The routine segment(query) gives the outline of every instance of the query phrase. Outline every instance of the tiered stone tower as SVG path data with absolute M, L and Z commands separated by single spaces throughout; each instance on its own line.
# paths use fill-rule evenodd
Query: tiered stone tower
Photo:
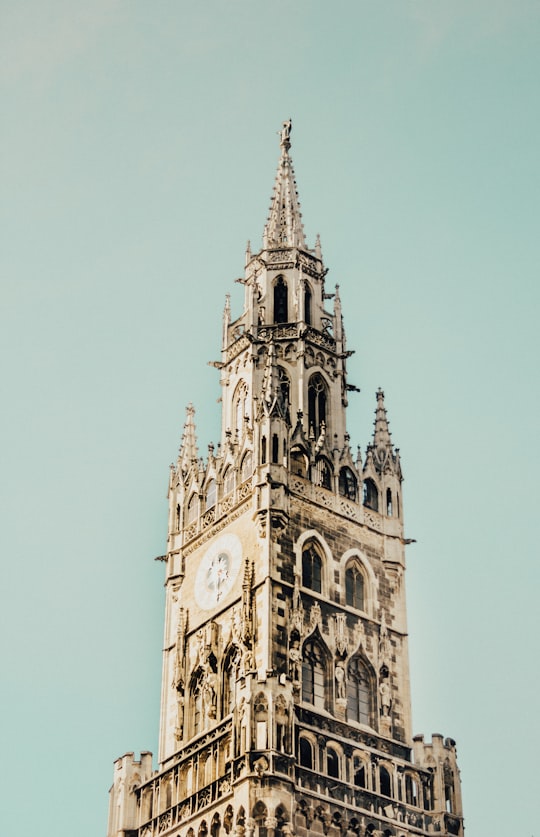
M 352 456 L 346 424 L 347 393 L 357 388 L 347 382 L 347 351 L 338 286 L 328 294 L 319 238 L 312 251 L 306 244 L 290 154 L 290 121 L 281 131 L 281 154 L 261 251 L 246 250 L 243 314 L 232 321 L 228 296 L 225 307 L 221 359 L 222 441 L 203 462 L 198 453 L 193 408 L 189 406 L 178 459 L 170 473 L 162 698 L 158 770 L 153 770 L 151 753 L 127 754 L 116 761 L 110 800 L 108 837 L 288 837 L 312 834 L 345 837 L 464 834 L 455 741 L 435 734 L 430 744 L 412 735 L 404 578 L 405 562 L 401 464 L 390 435 L 382 390 L 377 393 L 375 429 L 364 460 Z

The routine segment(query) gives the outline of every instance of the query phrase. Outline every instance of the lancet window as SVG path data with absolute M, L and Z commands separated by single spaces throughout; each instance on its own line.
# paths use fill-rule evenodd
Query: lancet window
M 312 429 L 316 439 L 320 436 L 323 427 L 327 422 L 327 388 L 322 376 L 318 374 L 314 374 L 309 381 L 308 390 L 308 421 L 310 434 Z
M 279 276 L 274 286 L 274 323 L 284 323 L 288 322 L 288 292 L 287 285 L 283 277 Z
M 373 722 L 374 696 L 373 695 L 373 678 L 367 666 L 360 657 L 353 657 L 350 662 L 348 668 L 347 693 L 347 709 L 348 719 L 363 724 L 371 726 Z
M 302 700 L 307 703 L 311 704 L 318 709 L 325 709 L 326 673 L 325 656 L 319 644 L 314 641 L 308 641 L 304 646 L 303 652 L 302 673 Z
M 302 553 L 302 585 L 318 593 L 322 593 L 322 558 L 319 551 L 312 540 L 304 546 Z
M 356 502 L 357 494 L 357 481 L 351 469 L 347 467 L 342 467 L 339 473 L 339 491 L 340 495 L 344 496 Z
M 365 610 L 365 582 L 364 573 L 356 560 L 347 567 L 345 575 L 346 601 L 347 606 L 360 610 Z
M 378 489 L 375 483 L 372 479 L 368 478 L 364 481 L 363 488 L 363 505 L 375 511 L 379 511 L 379 506 Z
M 306 324 L 310 325 L 312 322 L 312 294 L 311 290 L 309 286 L 306 281 L 305 287 L 304 298 L 304 320 Z

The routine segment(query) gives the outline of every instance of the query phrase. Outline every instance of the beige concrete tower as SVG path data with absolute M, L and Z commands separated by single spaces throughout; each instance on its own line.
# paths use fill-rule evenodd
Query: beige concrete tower
M 310 833 L 344 837 L 463 834 L 459 775 L 454 741 L 434 734 L 431 744 L 412 736 L 404 578 L 405 548 L 400 458 L 391 440 L 383 392 L 377 393 L 374 433 L 364 463 L 352 457 L 346 423 L 347 391 L 347 352 L 338 286 L 328 294 L 319 239 L 312 251 L 306 244 L 291 158 L 290 121 L 283 124 L 275 186 L 260 252 L 246 252 L 244 312 L 234 321 L 226 298 L 221 359 L 214 364 L 221 372 L 223 437 L 204 462 L 198 455 L 193 406 L 189 405 L 178 459 L 170 473 L 162 695 L 158 769 L 153 771 L 150 753 L 117 759 L 111 792 L 108 837 L 225 837 L 306 837 Z

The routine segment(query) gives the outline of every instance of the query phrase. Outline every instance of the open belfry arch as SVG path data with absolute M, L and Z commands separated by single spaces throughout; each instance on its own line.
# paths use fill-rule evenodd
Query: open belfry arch
M 412 737 L 404 573 L 405 561 L 401 463 L 390 434 L 383 392 L 377 391 L 374 433 L 363 458 L 352 454 L 346 420 L 348 392 L 355 389 L 347 377 L 347 348 L 338 286 L 328 294 L 319 237 L 311 250 L 306 243 L 290 151 L 290 120 L 280 131 L 281 153 L 261 250 L 246 253 L 243 312 L 233 320 L 228 296 L 223 316 L 221 360 L 222 428 L 220 444 L 203 460 L 198 453 L 194 408 L 189 405 L 178 458 L 170 472 L 162 694 L 158 768 L 154 770 L 151 753 L 127 754 L 115 761 L 107 837 L 305 837 L 309 834 L 366 837 L 464 834 L 455 741 L 438 735 Z

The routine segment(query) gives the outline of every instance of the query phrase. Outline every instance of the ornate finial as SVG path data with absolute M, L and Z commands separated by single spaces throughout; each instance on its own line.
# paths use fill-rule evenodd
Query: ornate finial
M 287 153 L 291 145 L 290 136 L 292 128 L 292 122 L 290 117 L 288 121 L 283 122 L 283 126 L 280 132 L 280 144 L 282 149 Z

